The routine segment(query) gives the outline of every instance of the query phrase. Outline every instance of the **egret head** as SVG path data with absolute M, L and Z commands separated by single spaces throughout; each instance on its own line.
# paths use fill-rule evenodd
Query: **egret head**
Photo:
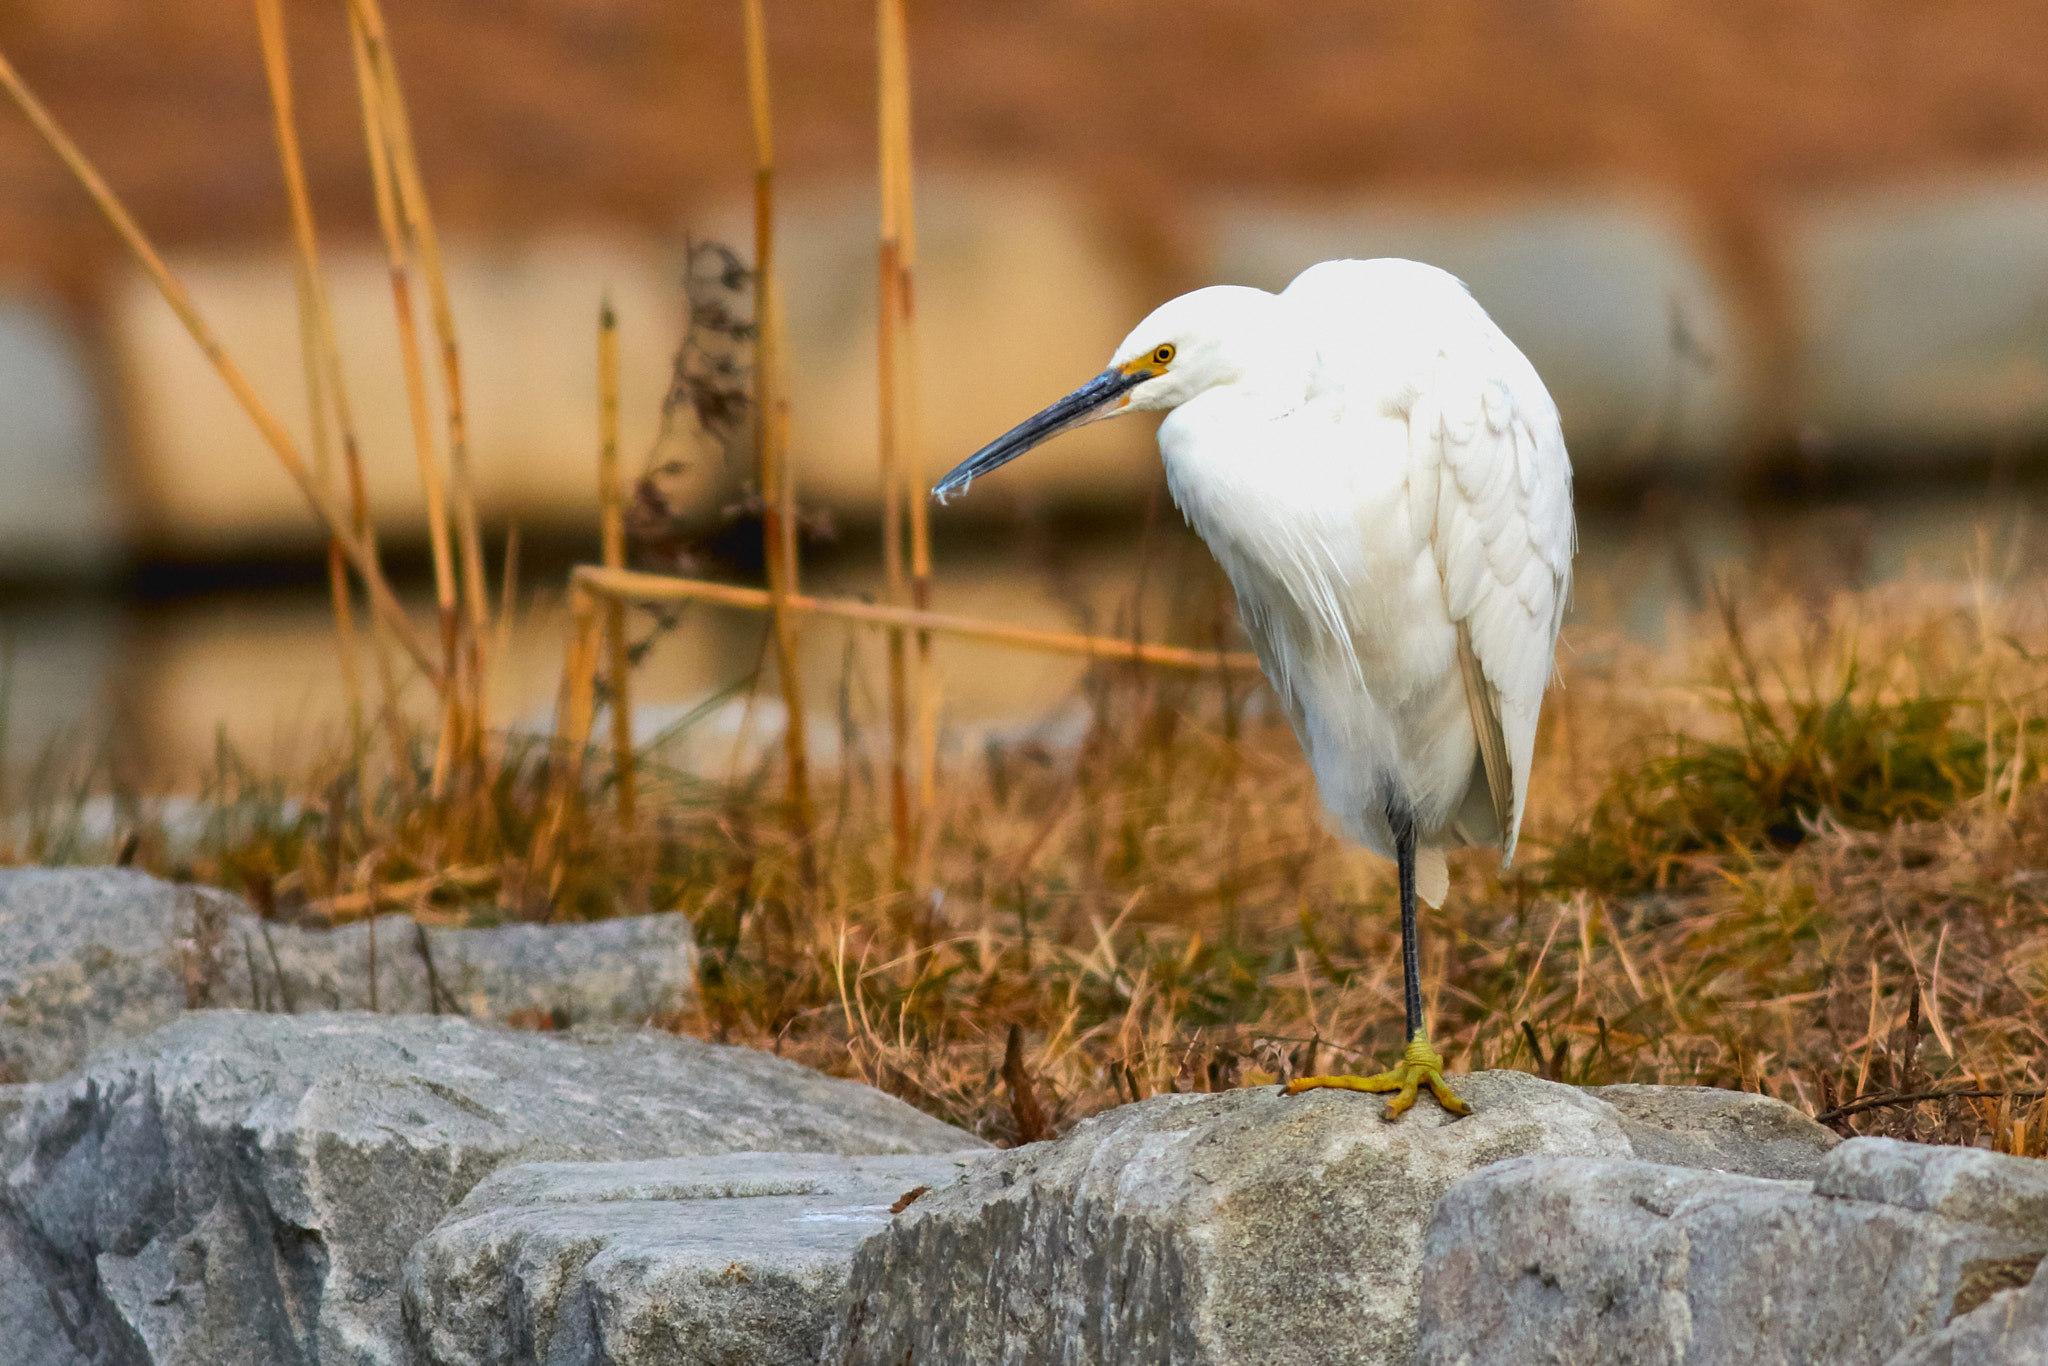
M 1133 330 L 1114 352 L 1109 369 L 995 440 L 947 474 L 932 490 L 941 501 L 966 490 L 974 478 L 993 470 L 1059 434 L 1125 412 L 1170 410 L 1219 385 L 1240 383 L 1302 359 L 1294 354 L 1304 344 L 1284 326 L 1282 300 L 1266 291 L 1236 286 L 1215 286 L 1185 294 L 1160 306 Z

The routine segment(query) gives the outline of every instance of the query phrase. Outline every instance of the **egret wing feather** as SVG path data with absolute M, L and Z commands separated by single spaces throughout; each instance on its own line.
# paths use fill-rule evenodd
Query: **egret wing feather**
M 1571 509 L 1571 471 L 1555 406 L 1533 367 L 1452 276 L 1401 260 L 1327 262 L 1302 273 L 1286 292 L 1314 313 L 1323 339 L 1310 396 L 1341 397 L 1406 415 L 1409 437 L 1407 488 L 1410 525 L 1430 546 L 1441 578 L 1446 615 L 1458 629 L 1459 651 L 1481 766 L 1499 823 L 1504 862 L 1512 857 L 1525 800 L 1541 701 L 1551 673 L 1577 539 Z
M 1425 521 L 1445 588 L 1446 609 L 1477 667 L 1464 675 L 1470 697 L 1479 749 L 1500 816 L 1504 859 L 1512 857 L 1525 800 L 1541 700 L 1552 672 L 1555 644 L 1567 599 L 1574 532 L 1570 508 L 1570 470 L 1554 405 L 1526 361 L 1489 322 L 1468 356 L 1439 355 L 1411 415 L 1411 478 L 1435 490 L 1434 515 Z M 1505 783 L 1495 770 L 1504 763 Z

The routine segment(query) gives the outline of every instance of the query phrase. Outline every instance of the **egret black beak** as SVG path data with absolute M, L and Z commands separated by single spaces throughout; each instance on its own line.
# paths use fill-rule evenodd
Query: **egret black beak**
M 932 495 L 942 503 L 967 490 L 973 479 L 1005 464 L 1055 436 L 1111 414 L 1128 391 L 1154 377 L 1155 371 L 1110 369 L 1004 434 L 959 464 L 933 487 Z

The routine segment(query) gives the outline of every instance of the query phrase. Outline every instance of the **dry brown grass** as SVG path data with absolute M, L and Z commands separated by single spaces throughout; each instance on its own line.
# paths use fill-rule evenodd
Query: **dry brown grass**
M 2036 780 L 2042 669 L 2025 642 L 2040 639 L 2048 584 L 2003 594 L 1914 585 L 1825 602 L 1759 601 L 1702 622 L 1699 644 L 1656 656 L 1615 636 L 1578 633 L 1566 691 L 1553 695 L 1523 858 L 1507 875 L 1468 854 L 1447 907 L 1426 917 L 1426 989 L 1444 1048 L 1459 1067 L 1518 1067 L 1570 1081 L 1701 1083 L 1768 1091 L 1817 1114 L 1855 1098 L 1962 1087 L 2002 1096 L 1872 1108 L 1841 1127 L 2042 1151 L 2035 1098 L 2048 1079 L 2048 918 L 2048 810 Z M 871 1081 L 993 1138 L 1015 1140 L 1022 1103 L 1002 1074 L 1010 1028 L 1023 1028 L 1027 1075 L 1055 1130 L 1104 1107 L 1164 1089 L 1213 1089 L 1393 1056 L 1402 1029 L 1391 879 L 1325 834 L 1293 737 L 1253 699 L 1220 700 L 1214 687 L 1126 673 L 1097 679 L 1092 732 L 1074 755 L 1000 751 L 947 778 L 929 896 L 889 889 L 879 802 L 859 794 L 829 829 L 819 901 L 802 907 L 777 897 L 785 856 L 724 818 L 720 828 L 750 849 L 747 882 L 703 899 L 704 1002 L 683 1029 L 768 1046 Z M 1675 807 L 1656 792 L 1702 755 L 1749 774 Z M 1583 847 L 1604 822 L 1636 842 L 1586 878 Z M 1899 819 L 1883 799 L 1915 772 L 1924 780 Z M 1791 830 L 1755 816 L 1790 791 Z M 1790 781 L 1804 766 L 1836 788 Z M 1833 726 L 1799 726 L 1817 708 Z
M 223 753 L 205 837 L 181 848 L 135 802 L 111 846 L 80 841 L 49 821 L 11 852 L 16 859 L 105 860 L 119 846 L 144 867 L 236 888 L 275 916 L 344 919 L 384 903 L 448 922 L 604 916 L 655 907 L 689 913 L 701 943 L 701 1003 L 670 1028 L 766 1048 L 872 1082 L 1000 1142 L 1063 1129 L 1089 1113 L 1164 1089 L 1205 1090 L 1381 1062 L 1400 1047 L 1397 933 L 1389 871 L 1328 835 L 1295 741 L 1258 685 L 1116 663 L 1088 679 L 1089 731 L 1074 750 L 996 744 L 942 772 L 921 889 L 897 881 L 884 726 L 852 736 L 851 761 L 820 779 L 809 886 L 770 765 L 723 787 L 666 767 L 659 745 L 642 749 L 639 820 L 621 830 L 603 758 L 591 754 L 544 880 L 526 860 L 561 757 L 538 742 L 501 747 L 490 823 L 426 795 L 433 746 L 417 741 L 411 774 L 379 773 L 382 757 L 343 752 L 301 777 L 252 774 Z M 1997 588 L 1913 583 L 1818 601 L 1749 590 L 1728 607 L 1674 623 L 1677 646 L 1654 652 L 1615 632 L 1573 627 L 1546 718 L 1522 857 L 1510 873 L 1464 855 L 1446 908 L 1425 914 L 1425 981 L 1439 1043 L 1455 1068 L 1514 1067 L 1585 1085 L 1630 1079 L 1766 1090 L 1816 1114 L 1858 1099 L 1964 1088 L 1996 1095 L 1867 1108 L 1838 1126 L 2042 1153 L 2048 1041 L 2048 791 L 2041 781 L 2048 579 Z
M 838 772 L 803 783 L 804 752 L 720 786 L 665 765 L 661 745 L 618 759 L 482 733 L 481 686 L 487 618 L 480 555 L 464 546 L 469 614 L 457 614 L 451 551 L 439 546 L 446 724 L 372 754 L 366 729 L 305 773 L 257 774 L 225 749 L 203 800 L 204 834 L 179 837 L 121 782 L 50 768 L 11 832 L 15 861 L 123 861 L 240 890 L 268 915 L 337 921 L 391 904 L 443 922 L 596 917 L 663 908 L 691 915 L 701 948 L 700 1005 L 670 1027 L 774 1049 L 872 1082 L 998 1141 L 1040 1138 L 1123 1099 L 1373 1065 L 1399 1051 L 1401 1018 L 1391 878 L 1326 833 L 1305 765 L 1263 691 L 1243 681 L 1105 663 L 1086 684 L 1091 726 L 1074 751 L 999 744 L 941 774 L 917 822 L 914 859 L 889 770 L 852 742 Z M 2048 580 L 2002 581 L 1985 572 L 1972 587 L 1916 583 L 1864 594 L 1731 592 L 1658 654 L 1596 629 L 1575 630 L 1542 742 L 1521 863 L 1511 873 L 1467 857 L 1445 908 L 1426 917 L 1425 991 L 1452 1067 L 1522 1067 L 1573 1083 L 1638 1080 L 1764 1089 L 1850 1127 L 2041 1153 L 2048 1077 L 2048 812 L 2035 753 L 2048 711 Z M 416 168 L 380 169 L 387 218 L 401 209 L 428 276 L 433 255 Z M 383 583 L 362 530 L 307 476 L 308 495 L 375 591 Z M 111 790 L 121 818 L 110 839 L 91 839 L 57 791 Z M 387 61 L 369 102 L 371 131 L 405 119 Z M 795 588 L 794 544 L 770 522 L 775 595 Z M 752 62 L 762 178 L 769 171 L 760 44 Z M 770 510 L 793 526 L 793 493 L 764 466 Z M 773 451 L 778 401 L 755 392 L 762 448 Z M 625 817 L 608 789 L 628 766 L 637 790 Z M 587 630 L 572 658 L 580 679 L 600 667 Z M 460 420 L 446 438 L 451 471 L 460 471 Z M 385 150 L 406 163 L 410 139 L 393 134 Z

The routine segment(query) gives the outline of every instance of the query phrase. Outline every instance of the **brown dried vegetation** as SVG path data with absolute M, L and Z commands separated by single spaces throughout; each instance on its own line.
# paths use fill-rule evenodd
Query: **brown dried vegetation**
M 600 756 L 565 828 L 552 896 L 519 860 L 452 868 L 437 856 L 438 823 L 413 782 L 355 791 L 360 756 L 341 756 L 305 781 L 250 777 L 225 753 L 197 854 L 182 855 L 135 802 L 130 851 L 160 871 L 235 887 L 275 915 L 351 915 L 375 898 L 443 921 L 600 916 L 650 906 L 690 913 L 702 948 L 700 1006 L 669 1027 L 770 1049 L 874 1083 L 1001 1142 L 1059 1131 L 1095 1110 L 1165 1090 L 1211 1090 L 1382 1062 L 1399 1051 L 1401 1020 L 1392 878 L 1325 832 L 1305 764 L 1261 686 L 1109 665 L 1088 680 L 1089 729 L 1073 750 L 999 742 L 946 768 L 927 830 L 929 885 L 896 882 L 884 768 L 849 722 L 850 761 L 820 783 L 815 886 L 805 883 L 768 766 L 723 789 L 662 767 L 658 745 L 643 749 L 644 807 L 634 834 L 617 829 Z M 1762 1089 L 1815 1113 L 1878 1097 L 1836 1127 L 2042 1153 L 2048 1043 L 2048 788 L 2041 784 L 2048 580 L 1996 587 L 1913 583 L 1815 601 L 1751 591 L 1674 629 L 1682 644 L 1653 652 L 1616 633 L 1576 626 L 1546 718 L 1522 855 L 1510 872 L 1463 855 L 1446 908 L 1425 915 L 1425 985 L 1440 1046 L 1456 1068 L 1513 1067 L 1580 1084 L 1635 1080 Z M 503 848 L 518 852 L 548 797 L 548 753 L 508 749 L 495 797 Z M 106 858 L 59 822 L 14 852 L 20 858 Z M 1899 1104 L 1888 1098 L 1954 1089 L 1991 1094 Z
M 1305 764 L 1264 690 L 1245 680 L 1105 664 L 1086 682 L 1087 732 L 1072 749 L 999 741 L 942 769 L 907 859 L 899 810 L 848 707 L 840 769 L 819 780 L 816 818 L 790 821 L 772 763 L 723 785 L 666 765 L 666 738 L 627 750 L 639 815 L 621 818 L 615 757 L 485 732 L 479 705 L 434 736 L 355 722 L 349 741 L 301 773 L 257 773 L 223 747 L 193 833 L 125 780 L 51 759 L 14 786 L 5 857 L 27 862 L 121 861 L 242 891 L 264 914 L 336 921 L 390 905 L 446 922 L 592 917 L 673 908 L 693 917 L 701 951 L 700 1005 L 669 1027 L 769 1048 L 869 1081 L 999 1141 L 1032 1140 L 1122 1100 L 1374 1065 L 1398 1052 L 1401 1021 L 1391 879 L 1325 832 Z M 1921 583 L 1835 596 L 1735 588 L 1657 653 L 1596 627 L 1575 628 L 1541 744 L 1521 862 L 1511 872 L 1467 856 L 1445 908 L 1426 917 L 1425 983 L 1439 1044 L 1457 1067 L 1521 1067 L 1573 1084 L 1631 1080 L 1740 1086 L 1772 1092 L 1851 1129 L 2047 1152 L 2048 814 L 2038 754 L 2048 703 L 2048 579 L 1984 574 L 1967 586 Z M 1696 78 L 1665 123 L 1632 119 L 1628 81 L 1544 83 L 1574 68 L 1561 58 L 1501 78 L 1529 98 L 1458 103 L 1435 64 L 1414 109 L 1504 110 L 1530 130 L 1523 171 L 1565 147 L 1586 167 L 1638 167 L 1679 146 L 1725 153 L 1688 181 L 1698 200 L 1801 169 L 1799 140 L 1740 137 L 1741 119 L 1805 106 L 1750 97 L 1746 83 L 1786 79 L 1800 54 L 1852 51 L 1798 39 L 1850 5 L 1735 6 L 1682 32 L 1610 2 L 1566 6 L 1540 22 L 1477 2 L 1375 24 L 1358 41 L 1385 60 L 1422 38 L 1472 52 L 1601 53 L 1595 18 Z M 1174 43 L 1223 33 L 1230 60 L 1324 73 L 1285 86 L 1331 102 L 1325 130 L 1346 110 L 1377 128 L 1386 179 L 1413 146 L 1471 175 L 1508 182 L 1517 144 L 1349 105 L 1349 91 L 1381 88 L 1335 56 L 1319 66 L 1286 45 L 1319 42 L 1315 27 L 1234 31 L 1215 13 L 1163 36 Z M 1988 40 L 1915 46 L 1953 68 L 1998 49 L 2003 78 L 1958 84 L 2020 91 L 2041 69 Z M 1032 70 L 989 57 L 963 32 L 940 81 Z M 46 184 L 32 212 L 0 219 L 0 239 L 63 226 Z M 1252 176 L 1203 140 L 1203 124 L 1166 121 L 1178 141 L 1241 180 Z M 483 575 L 467 566 L 478 647 L 448 677 L 482 678 Z M 2023 120 L 1988 141 L 2015 154 L 2048 142 Z M 1863 52 L 1831 90 L 1858 92 L 1884 53 Z M 113 796 L 115 828 L 89 836 L 86 797 Z M 1894 44 L 1943 19 L 1937 7 L 1884 31 Z M 59 56 L 70 39 L 47 17 L 27 27 Z M 1923 109 L 1888 81 L 1871 87 L 1887 110 Z M 452 40 L 427 49 L 503 74 Z M 597 666 L 595 649 L 575 652 L 578 686 Z M 1627 66 L 1638 85 L 1663 84 L 1648 63 Z M 1824 120 L 1790 123 L 1816 148 Z M 324 133 L 309 140 L 317 185 Z M 139 140 L 116 155 L 159 157 Z

